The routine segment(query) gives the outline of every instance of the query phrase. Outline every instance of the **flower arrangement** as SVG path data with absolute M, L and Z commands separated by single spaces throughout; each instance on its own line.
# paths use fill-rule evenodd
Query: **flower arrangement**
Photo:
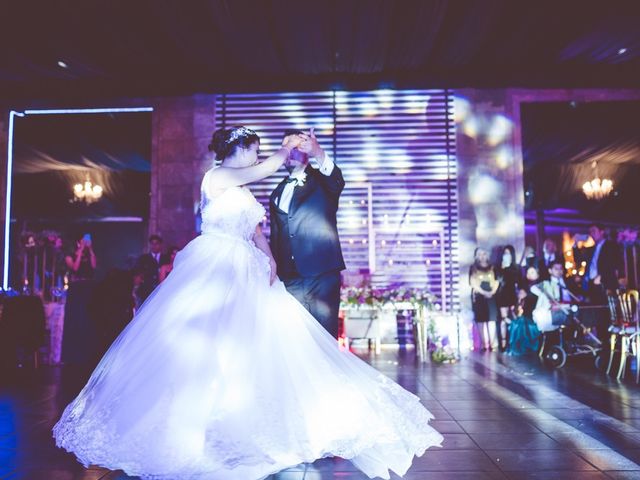
M 636 243 L 638 240 L 638 231 L 627 228 L 618 232 L 617 242 L 622 244 L 629 245 Z
M 428 349 L 430 353 L 432 361 L 438 363 L 454 363 L 457 359 L 457 355 L 447 336 L 440 335 L 437 330 L 436 322 L 434 316 L 431 316 L 427 325 L 427 330 L 429 341 Z
M 385 306 L 403 303 L 412 305 L 416 310 L 413 317 L 414 328 L 426 329 L 428 344 L 426 348 L 435 363 L 446 363 L 455 361 L 457 357 L 454 349 L 446 336 L 441 335 L 438 331 L 436 323 L 436 316 L 428 313 L 441 309 L 433 294 L 424 289 L 393 285 L 387 288 L 359 287 L 346 287 L 341 290 L 341 308 L 367 306 L 378 310 Z
M 392 286 L 387 288 L 359 287 L 353 287 L 343 288 L 341 292 L 341 301 L 343 306 L 367 306 L 376 308 L 380 308 L 386 305 L 404 302 L 413 304 L 415 306 L 424 306 L 431 309 L 436 309 L 440 306 L 435 303 L 435 297 L 428 290 L 398 286 Z
M 430 347 L 432 361 L 439 363 L 453 363 L 457 360 L 457 356 L 454 350 L 450 344 L 438 346 L 436 343 L 436 346 L 432 351 Z

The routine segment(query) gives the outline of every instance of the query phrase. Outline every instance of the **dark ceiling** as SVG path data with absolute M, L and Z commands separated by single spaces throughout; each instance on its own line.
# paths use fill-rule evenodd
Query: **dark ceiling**
M 640 83 L 640 9 L 637 1 L 609 1 L 423 0 L 266 0 L 258 1 L 236 0 L 81 0 L 53 1 L 3 0 L 0 19 L 0 100 L 8 101 L 77 97 L 192 94 L 197 92 L 309 90 L 331 88 L 362 89 L 385 87 L 638 87 Z

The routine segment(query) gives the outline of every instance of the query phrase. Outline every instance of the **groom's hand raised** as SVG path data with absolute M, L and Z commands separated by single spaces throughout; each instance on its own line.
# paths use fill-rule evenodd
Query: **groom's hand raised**
M 311 157 L 313 157 L 319 160 L 324 160 L 324 150 L 321 148 L 315 135 L 314 128 L 310 128 L 310 129 L 308 134 L 300 134 L 301 139 L 302 137 L 302 142 L 298 148 L 302 152 L 306 153 Z

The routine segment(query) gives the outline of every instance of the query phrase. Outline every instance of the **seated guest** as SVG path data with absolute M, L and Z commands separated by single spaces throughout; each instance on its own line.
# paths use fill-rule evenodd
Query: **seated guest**
M 557 329 L 559 326 L 568 315 L 570 302 L 574 299 L 571 293 L 567 287 L 564 280 L 564 268 L 561 260 L 558 259 L 552 262 L 551 267 L 547 270 L 550 276 L 549 279 L 531 287 L 531 291 L 538 297 L 535 308 L 533 312 L 533 317 L 540 331 L 544 332 Z
M 533 319 L 533 311 L 539 298 L 532 292 L 531 287 L 537 283 L 539 279 L 539 275 L 538 270 L 532 266 L 527 269 L 524 280 L 518 292 L 518 306 L 517 311 L 518 315 L 511 323 L 509 330 L 509 345 L 507 353 L 511 355 L 523 355 L 529 353 L 536 353 L 539 347 L 540 333 Z
M 166 279 L 166 278 L 173 269 L 173 265 L 176 255 L 179 251 L 178 247 L 173 246 L 169 250 L 167 255 L 168 257 L 168 262 L 160 266 L 159 273 L 159 284 Z

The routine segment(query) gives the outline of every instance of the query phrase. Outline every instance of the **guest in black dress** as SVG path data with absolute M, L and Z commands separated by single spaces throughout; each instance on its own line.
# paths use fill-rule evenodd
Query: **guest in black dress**
M 470 267 L 469 278 L 471 289 L 472 301 L 472 305 L 475 321 L 480 334 L 482 345 L 482 351 L 495 349 L 497 345 L 495 341 L 496 331 L 497 306 L 495 296 L 499 286 L 494 267 L 490 264 L 488 251 L 481 248 L 477 248 L 474 254 L 474 264 Z
M 515 315 L 515 311 L 517 302 L 517 291 L 520 281 L 520 271 L 516 263 L 514 246 L 506 245 L 501 250 L 498 259 L 497 275 L 499 282 L 499 287 L 496 296 L 496 300 L 499 311 L 499 325 L 500 347 L 502 351 L 506 350 L 508 343 L 508 327 Z
M 88 305 L 94 289 L 94 275 L 97 262 L 92 246 L 91 236 L 87 234 L 76 242 L 76 248 L 65 257 L 66 263 L 69 270 L 69 286 L 66 299 L 62 349 L 62 362 L 66 363 L 82 365 L 90 367 L 98 353 L 96 349 L 96 332 L 88 312 Z

